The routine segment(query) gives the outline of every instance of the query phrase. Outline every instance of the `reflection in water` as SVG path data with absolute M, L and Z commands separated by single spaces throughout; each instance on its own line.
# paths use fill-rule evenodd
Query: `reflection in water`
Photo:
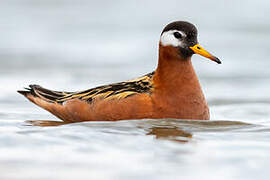
M 167 139 L 172 140 L 174 141 L 183 143 L 188 142 L 189 139 L 192 138 L 192 134 L 183 130 L 180 129 L 176 127 L 152 127 L 151 129 L 150 127 L 150 132 L 145 135 L 153 135 L 158 139 Z
M 155 124 L 152 124 L 152 125 L 147 131 L 146 135 L 154 135 L 156 139 L 165 139 L 183 143 L 188 142 L 189 139 L 192 138 L 192 134 L 186 131 L 185 131 L 174 125 L 169 125 L 169 121 L 168 123 L 165 127 L 163 123 L 162 127 L 161 125 L 157 126 L 157 121 L 154 120 Z M 58 126 L 70 124 L 73 124 L 71 123 L 59 121 L 41 120 L 28 120 L 30 121 L 26 121 L 27 125 L 33 126 L 48 127 L 54 126 Z M 143 126 L 136 126 L 139 128 L 146 128 Z M 118 123 L 116 122 L 110 122 L 113 123 Z M 119 121 L 117 122 L 122 122 L 120 121 Z
M 53 126 L 58 126 L 68 124 L 72 124 L 70 123 L 60 121 L 56 121 L 44 120 L 30 120 L 28 121 L 24 121 L 28 124 L 27 125 L 46 127 Z
M 36 120 L 26 121 L 27 125 L 33 126 L 48 127 L 54 126 L 69 125 L 73 127 L 74 125 L 79 126 L 87 127 L 93 129 L 104 129 L 113 131 L 114 134 L 121 133 L 129 133 L 133 131 L 138 131 L 139 129 L 143 129 L 146 135 L 153 135 L 157 139 L 164 139 L 182 143 L 189 142 L 193 136 L 192 134 L 196 132 L 220 132 L 238 130 L 245 128 L 256 126 L 254 125 L 237 121 L 215 121 L 193 120 L 167 119 L 151 119 L 147 120 L 132 120 L 111 122 L 99 121 L 71 123 L 64 122 L 60 121 L 40 120 Z

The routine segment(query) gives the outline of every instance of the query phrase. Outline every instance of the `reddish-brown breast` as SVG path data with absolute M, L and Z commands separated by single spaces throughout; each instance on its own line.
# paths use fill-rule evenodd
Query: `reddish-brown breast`
M 153 110 L 154 118 L 173 118 L 190 119 L 194 119 L 209 120 L 209 111 L 208 106 L 200 86 L 199 81 L 191 63 L 191 59 L 186 59 L 184 60 L 180 58 L 179 54 L 174 47 L 170 46 L 163 47 L 161 44 L 159 47 L 159 59 L 158 66 L 153 79 L 154 81 L 155 89 L 152 95 L 153 103 Z

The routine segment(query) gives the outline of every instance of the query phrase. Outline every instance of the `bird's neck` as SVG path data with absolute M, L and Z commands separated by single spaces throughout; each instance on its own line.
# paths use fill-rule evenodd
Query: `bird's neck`
M 191 62 L 191 58 L 190 57 L 186 59 L 181 59 L 181 58 L 175 48 L 168 46 L 164 47 L 160 44 L 159 51 L 159 55 L 158 66 L 155 73 L 154 78 L 154 83 L 156 88 L 158 89 L 162 89 L 163 92 L 184 92 L 182 93 L 189 92 L 194 92 L 201 93 L 201 90 L 200 85 L 198 79 Z
M 208 106 L 200 86 L 199 81 L 191 63 L 191 58 L 181 59 L 176 49 L 172 47 L 160 47 L 159 52 L 159 57 L 158 66 L 155 73 L 153 78 L 154 90 L 153 95 L 152 93 L 154 107 L 157 113 L 160 113 L 160 116 L 156 116 L 159 118 L 161 117 L 166 118 L 164 117 L 191 119 L 209 119 L 209 113 Z

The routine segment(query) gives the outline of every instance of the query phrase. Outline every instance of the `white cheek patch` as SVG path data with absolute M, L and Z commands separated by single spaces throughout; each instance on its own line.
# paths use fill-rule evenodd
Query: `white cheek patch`
M 182 31 L 174 30 L 169 30 L 171 31 L 167 31 L 163 33 L 162 34 L 160 38 L 160 41 L 163 46 L 170 46 L 170 45 L 174 47 L 177 47 L 182 46 L 182 42 L 181 39 L 179 39 L 175 38 L 174 34 L 175 32 L 179 32 L 184 38 L 185 36 L 185 35 Z

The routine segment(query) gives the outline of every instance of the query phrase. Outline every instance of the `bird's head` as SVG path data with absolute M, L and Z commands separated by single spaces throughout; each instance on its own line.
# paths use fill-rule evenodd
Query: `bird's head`
M 170 47 L 170 49 L 172 49 L 179 55 L 180 59 L 184 59 L 184 60 L 189 58 L 195 53 L 203 56 L 209 59 L 218 63 L 219 64 L 221 64 L 221 61 L 216 57 L 212 55 L 204 49 L 198 44 L 197 35 L 197 31 L 196 27 L 192 24 L 188 22 L 182 21 L 177 21 L 169 24 L 164 28 L 161 34 L 160 41 L 160 45 L 163 47 Z

